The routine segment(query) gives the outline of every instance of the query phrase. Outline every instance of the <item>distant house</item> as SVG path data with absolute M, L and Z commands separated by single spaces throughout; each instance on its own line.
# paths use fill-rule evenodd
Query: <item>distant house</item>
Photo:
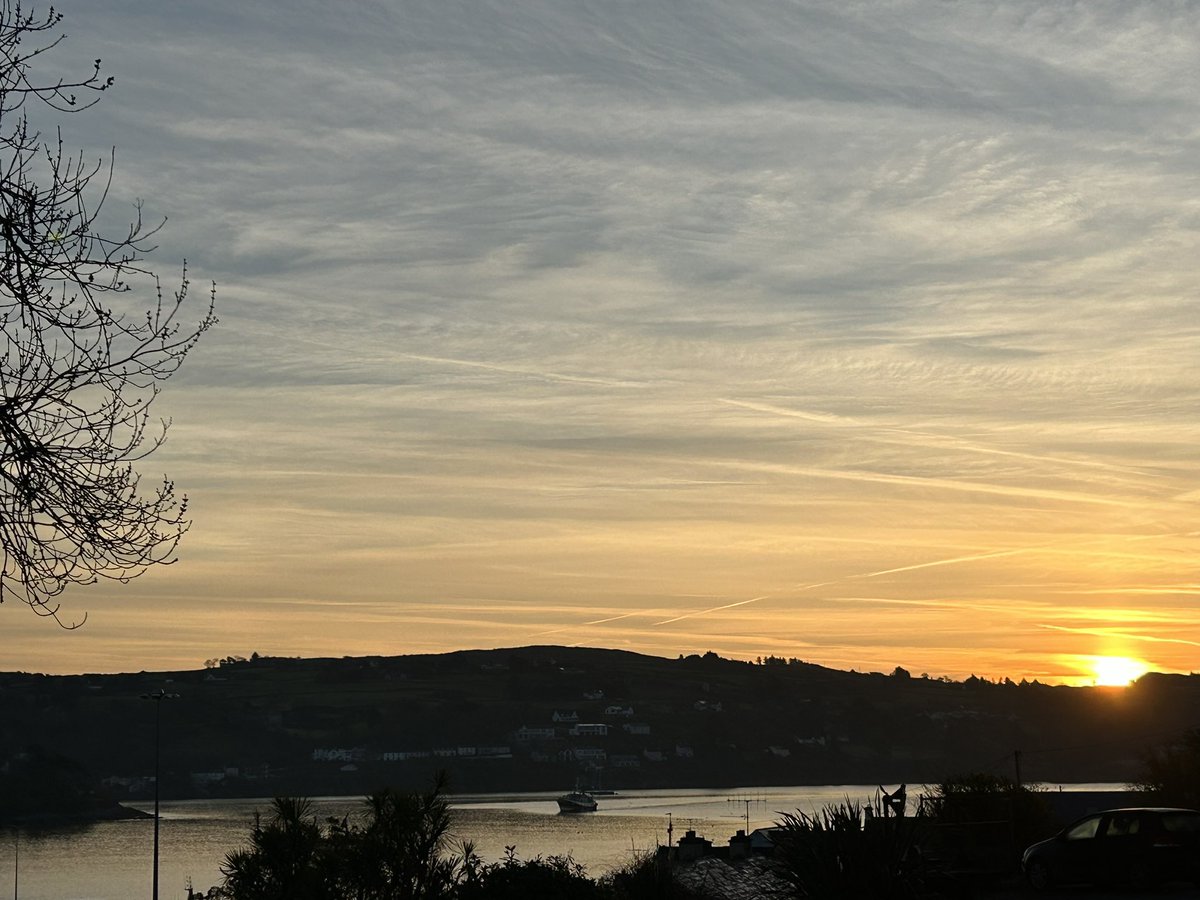
M 580 720 L 577 711 L 572 710 L 566 712 L 555 710 L 552 716 L 552 720 L 556 723 L 576 723 Z
M 578 723 L 569 730 L 570 736 L 607 736 L 609 725 L 600 723 Z
M 477 748 L 477 758 L 511 758 L 512 754 L 511 747 L 503 745 L 495 746 L 481 746 Z
M 588 747 L 573 748 L 571 752 L 574 759 L 581 762 L 603 763 L 607 760 L 607 755 L 606 751 L 600 748 Z
M 317 748 L 312 751 L 312 760 L 318 762 L 350 762 L 363 760 L 366 756 L 365 748 L 357 747 L 355 748 Z
M 605 715 L 609 716 L 626 717 L 631 717 L 635 714 L 632 706 L 611 705 L 605 708 Z
M 643 757 L 648 761 L 658 763 L 665 762 L 666 756 L 663 751 L 655 749 L 645 749 L 642 753 Z
M 696 700 L 692 707 L 698 711 L 722 712 L 722 703 L 718 701 Z
M 426 750 L 419 751 L 387 751 L 380 754 L 380 760 L 386 762 L 400 762 L 419 759 L 427 759 L 431 757 L 431 752 Z
M 789 749 L 775 745 L 771 745 L 767 748 L 767 752 L 778 758 L 785 758 L 790 756 L 791 752 Z
M 531 728 L 524 725 L 513 733 L 513 739 L 520 743 L 524 743 L 539 740 L 552 740 L 556 735 L 554 727 L 538 728 Z
M 644 723 L 627 723 L 621 726 L 625 732 L 634 735 L 649 735 L 651 732 L 651 725 Z
M 615 768 L 640 768 L 641 762 L 640 757 L 635 754 L 614 754 L 609 757 L 609 765 Z
M 694 758 L 694 751 L 692 747 L 688 745 L 677 744 L 675 748 L 675 754 L 677 758 Z
M 604 699 L 604 691 L 598 689 L 596 690 L 586 691 L 583 695 L 584 699 L 595 701 Z

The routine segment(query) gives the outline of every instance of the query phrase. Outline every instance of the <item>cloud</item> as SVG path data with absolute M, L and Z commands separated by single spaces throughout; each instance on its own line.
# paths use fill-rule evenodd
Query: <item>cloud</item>
M 1087 611 L 1108 591 L 1114 608 L 1177 613 L 1175 586 L 1195 555 L 1196 338 L 1198 102 L 1190 78 L 1196 47 L 1186 8 L 1146 2 L 1059 7 L 1038 3 L 723 3 L 608 5 L 571 0 L 417 3 L 169 4 L 68 0 L 61 60 L 102 58 L 119 82 L 98 108 L 63 122 L 66 143 L 118 154 L 111 206 L 116 218 L 140 195 L 169 220 L 154 258 L 166 274 L 186 256 L 197 284 L 217 280 L 222 321 L 160 401 L 174 421 L 170 443 L 148 463 L 190 490 L 196 522 L 179 565 L 139 585 L 80 592 L 67 601 L 101 618 L 131 606 L 166 646 L 220 640 L 210 596 L 244 598 L 248 639 L 289 616 L 279 596 L 335 605 L 347 622 L 322 645 L 319 606 L 295 622 L 294 652 L 428 649 L 577 627 L 603 640 L 672 655 L 690 640 L 748 655 L 813 644 L 828 663 L 975 672 L 972 639 L 995 671 L 1051 670 L 1051 634 L 1030 624 L 1046 598 Z M 862 574 L 891 606 L 931 601 L 922 629 L 951 636 L 930 644 L 876 604 L 819 599 Z M 996 641 L 956 633 L 954 607 L 976 596 L 1020 612 Z M 88 644 L 90 664 L 120 667 L 127 647 L 108 631 Z M 451 631 L 481 596 L 499 601 L 477 626 Z M 783 621 L 738 598 L 788 595 Z M 390 607 L 412 619 L 383 638 L 374 626 Z M 31 639 L 25 667 L 60 652 Z M 1183 666 L 1165 644 L 1158 665 Z M 812 642 L 815 616 L 831 626 Z

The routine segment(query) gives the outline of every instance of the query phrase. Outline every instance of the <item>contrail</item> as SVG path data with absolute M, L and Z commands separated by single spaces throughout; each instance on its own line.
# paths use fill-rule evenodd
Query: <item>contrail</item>
M 647 611 L 636 611 L 600 619 L 584 622 L 583 625 L 588 626 L 602 624 L 627 618 L 641 615 L 645 615 Z
M 559 633 L 570 630 L 576 627 L 597 625 L 632 617 L 648 615 L 652 612 L 657 612 L 657 610 L 640 610 L 636 611 L 584 622 L 579 626 L 570 626 L 534 632 L 532 636 L 536 637 Z
M 932 488 L 997 496 L 1051 500 L 1135 509 L 1143 509 L 1145 504 L 1136 502 L 1061 490 L 1014 487 L 990 483 L 963 481 L 947 478 L 902 475 L 871 471 L 840 470 L 766 463 L 752 463 L 738 460 L 727 463 L 751 471 L 761 471 L 814 478 L 926 488 Z
M 873 429 L 878 433 L 864 438 L 875 443 L 923 446 L 928 447 L 950 447 L 976 453 L 1103 470 L 1129 475 L 1134 467 L 1083 458 L 1031 453 L 990 447 L 952 434 L 944 434 L 864 421 L 858 418 L 781 407 L 770 404 L 741 401 L 729 398 L 716 398 L 719 403 L 786 418 L 793 418 L 839 428 Z M 1195 499 L 1200 496 L 1200 492 L 1194 492 L 1196 496 L 1181 495 L 1177 499 Z M 917 440 L 902 440 L 881 435 L 896 435 Z
M 938 560 L 899 567 L 868 573 L 846 576 L 845 580 L 872 578 L 885 575 L 934 567 L 1016 555 L 1046 549 L 1042 547 L 1035 547 L 999 551 Z
M 638 382 L 569 375 L 551 372 L 545 372 L 517 367 L 499 365 L 470 360 L 429 356 L 407 353 L 397 355 L 417 361 L 453 365 L 524 376 L 559 382 L 601 385 L 616 387 L 643 387 L 643 383 Z
M 681 620 L 703 615 L 714 612 L 744 605 L 767 599 L 770 595 L 761 596 L 728 604 L 707 609 L 684 614 L 663 621 L 652 623 L 652 626 L 659 626 L 673 623 Z
M 1177 638 L 1166 638 L 1147 635 L 1139 635 L 1099 628 L 1076 628 L 1064 626 L 1058 626 L 1045 623 L 1037 623 L 1042 629 L 1055 630 L 1070 633 L 1083 634 L 1102 637 L 1115 637 L 1144 642 L 1179 644 L 1200 647 L 1200 642 Z

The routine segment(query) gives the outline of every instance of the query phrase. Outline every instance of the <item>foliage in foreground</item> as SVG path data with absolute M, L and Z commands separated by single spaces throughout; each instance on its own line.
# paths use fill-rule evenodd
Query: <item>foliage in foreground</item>
M 484 863 L 470 845 L 452 841 L 444 776 L 426 794 L 381 790 L 367 797 L 359 817 L 318 821 L 309 800 L 277 798 L 268 817 L 255 819 L 248 847 L 229 855 L 223 868 L 225 882 L 207 895 L 214 900 L 597 900 L 706 900 L 712 886 L 685 888 L 655 854 L 649 854 L 602 878 L 593 879 L 568 855 L 520 859 L 512 846 L 498 863 Z M 947 887 L 945 871 L 935 871 L 923 849 L 951 863 L 944 851 L 982 853 L 1004 866 L 1009 865 L 1015 833 L 1043 829 L 1047 811 L 1040 794 L 996 776 L 973 774 L 947 779 L 921 800 L 920 814 L 910 817 L 892 815 L 881 795 L 865 805 L 848 799 L 813 813 L 784 813 L 777 825 L 774 863 L 799 897 L 847 900 L 908 900 Z M 972 839 L 960 847 L 955 842 L 965 834 Z
M 847 900 L 886 900 L 915 897 L 921 886 L 924 872 L 917 845 L 917 836 L 922 820 L 885 815 L 885 804 L 878 794 L 872 803 L 864 805 L 850 800 L 828 805 L 811 815 L 801 811 L 782 814 L 775 839 L 777 859 L 801 897 Z
M 1133 787 L 1149 792 L 1160 805 L 1190 808 L 1200 808 L 1200 729 L 1191 729 L 1172 742 L 1149 750 L 1142 756 L 1139 776 Z
M 444 796 L 444 778 L 439 778 L 431 791 L 422 794 L 380 790 L 365 798 L 363 814 L 358 820 L 331 819 L 319 824 L 309 800 L 277 797 L 265 822 L 256 816 L 249 847 L 229 854 L 221 870 L 225 877 L 219 896 L 235 900 L 410 900 L 450 897 L 467 872 L 466 859 L 474 854 L 467 846 L 460 855 L 450 852 L 448 804 Z
M 1054 833 L 1057 825 L 1042 791 L 1027 785 L 1019 785 L 1003 776 L 975 772 L 948 777 L 921 798 L 920 813 L 937 821 L 944 826 L 996 826 L 1008 847 L 1010 863 L 1015 865 L 1023 848 Z
M 528 900 L 532 898 L 561 898 L 565 900 L 598 900 L 607 896 L 599 884 L 588 877 L 585 868 L 570 856 L 537 857 L 523 861 L 518 858 L 515 846 L 507 846 L 503 861 L 488 865 L 480 865 L 474 857 L 467 859 L 466 873 L 455 896 L 459 900 Z
M 444 776 L 440 776 L 427 793 L 407 793 L 384 789 L 367 796 L 359 817 L 318 821 L 311 801 L 295 798 L 276 798 L 267 817 L 256 816 L 247 847 L 229 854 L 222 868 L 224 882 L 203 895 L 210 900 L 535 900 L 542 897 L 562 900 L 693 900 L 672 888 L 669 873 L 659 867 L 651 854 L 599 880 L 589 878 L 583 866 L 567 855 L 520 860 L 514 847 L 508 847 L 503 861 L 485 864 L 469 844 L 456 844 L 451 837 Z

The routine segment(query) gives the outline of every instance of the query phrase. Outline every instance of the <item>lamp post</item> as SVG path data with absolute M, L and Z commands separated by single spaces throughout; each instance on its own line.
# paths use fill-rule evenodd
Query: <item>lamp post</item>
M 152 900 L 159 900 L 159 826 L 160 816 L 159 812 L 160 794 L 160 725 L 162 700 L 177 699 L 180 694 L 167 692 L 161 688 L 154 692 L 141 695 L 141 699 L 155 701 L 155 760 L 154 781 L 155 785 L 154 802 L 154 836 L 153 857 Z

